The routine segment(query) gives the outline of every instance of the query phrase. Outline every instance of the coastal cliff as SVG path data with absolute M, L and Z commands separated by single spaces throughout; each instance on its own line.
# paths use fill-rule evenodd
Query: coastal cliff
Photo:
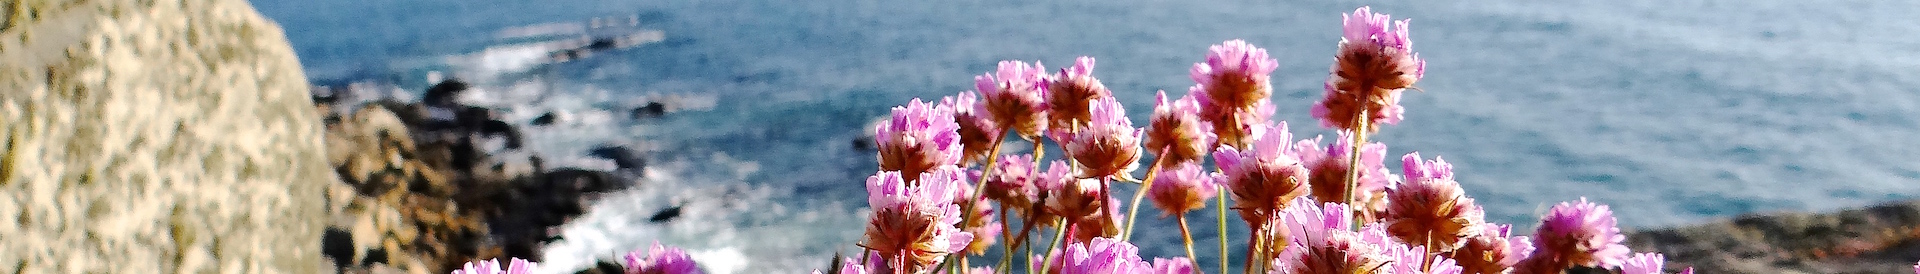
M 0 127 L 5 128 L 0 156 L 0 273 L 314 273 L 326 263 L 317 251 L 326 214 L 321 197 L 326 186 L 338 180 L 328 169 L 320 116 L 314 113 L 301 67 L 279 27 L 256 13 L 245 0 L 166 0 L 144 1 L 28 0 L 0 2 L 0 69 Z

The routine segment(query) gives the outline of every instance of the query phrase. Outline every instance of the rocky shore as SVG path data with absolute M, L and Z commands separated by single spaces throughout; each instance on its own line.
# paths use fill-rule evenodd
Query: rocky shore
M 316 111 L 325 115 L 327 159 L 341 180 L 327 189 L 327 210 L 332 217 L 323 239 L 323 252 L 342 273 L 445 273 L 468 261 L 510 257 L 540 258 L 540 245 L 558 239 L 552 229 L 585 212 L 593 195 L 631 187 L 638 172 L 611 172 L 566 168 L 546 169 L 536 155 L 521 160 L 490 155 L 488 147 L 517 151 L 521 141 L 518 127 L 498 119 L 491 109 L 458 104 L 452 100 L 466 85 L 452 80 L 425 90 L 419 102 L 404 102 L 390 98 L 362 103 L 340 101 L 339 96 L 353 91 L 344 89 L 316 93 Z M 639 166 L 633 159 L 612 159 Z M 609 151 L 632 152 L 607 147 Z M 638 155 L 618 155 L 635 159 Z
M 1629 233 L 1627 244 L 1635 250 L 1648 250 L 1664 253 L 1669 262 L 1666 267 L 1672 272 L 1692 266 L 1699 273 L 1913 273 L 1915 260 L 1920 260 L 1920 201 L 1903 201 L 1826 213 L 1783 212 L 1779 213 L 1749 214 L 1727 219 L 1680 227 L 1646 230 Z

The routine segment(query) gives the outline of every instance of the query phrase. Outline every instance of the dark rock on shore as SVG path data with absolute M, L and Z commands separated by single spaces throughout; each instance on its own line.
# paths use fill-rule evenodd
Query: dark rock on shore
M 1669 272 L 1693 266 L 1697 273 L 1912 273 L 1915 261 L 1920 259 L 1920 201 L 1904 201 L 1827 213 L 1784 213 L 1752 214 L 1697 225 L 1632 232 L 1628 237 L 1628 245 L 1635 250 L 1655 251 L 1665 254 Z
M 492 110 L 453 103 L 463 84 L 440 84 L 429 90 L 427 103 L 417 104 L 383 100 L 360 105 L 350 113 L 333 110 L 350 106 L 320 105 L 321 112 L 330 114 L 327 125 L 328 158 L 343 181 L 328 192 L 328 207 L 333 217 L 323 245 L 324 253 L 346 272 L 385 270 L 418 273 L 445 273 L 469 261 L 511 257 L 538 259 L 541 245 L 556 239 L 553 229 L 586 212 L 589 200 L 601 193 L 632 187 L 633 181 L 611 173 L 576 169 L 543 170 L 537 158 L 513 161 L 490 156 L 483 143 L 504 138 L 507 151 L 519 148 L 518 128 L 499 120 Z
M 631 149 L 621 146 L 600 146 L 589 150 L 588 155 L 610 160 L 614 162 L 619 171 L 626 172 L 635 175 L 642 175 L 646 163 L 643 155 Z

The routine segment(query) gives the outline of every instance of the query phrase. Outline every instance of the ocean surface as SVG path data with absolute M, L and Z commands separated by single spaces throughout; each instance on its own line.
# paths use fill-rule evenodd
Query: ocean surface
M 1137 0 L 1081 1 L 617 1 L 613 0 L 469 1 L 254 0 L 254 6 L 281 25 L 315 82 L 384 81 L 406 88 L 397 94 L 414 97 L 429 73 L 479 82 L 465 102 L 500 108 L 509 120 L 522 124 L 551 111 L 565 118 L 555 126 L 525 128 L 533 153 L 571 167 L 610 168 L 611 163 L 583 156 L 594 145 L 623 145 L 647 151 L 648 175 L 635 190 L 606 196 L 585 216 L 567 227 L 544 261 L 557 270 L 572 269 L 657 242 L 688 248 L 713 273 L 801 273 L 825 266 L 834 252 L 853 252 L 866 220 L 863 179 L 874 171 L 873 154 L 851 144 L 892 107 L 915 97 L 933 99 L 972 88 L 972 76 L 990 71 L 998 60 L 1039 60 L 1054 71 L 1081 55 L 1098 57 L 1097 75 L 1124 101 L 1136 125 L 1144 125 L 1155 90 L 1186 91 L 1190 64 L 1202 61 L 1208 45 L 1239 38 L 1269 50 L 1282 66 L 1274 73 L 1276 119 L 1289 121 L 1296 136 L 1333 135 L 1309 117 L 1339 38 L 1341 14 L 1364 5 L 1411 21 L 1415 49 L 1430 63 L 1420 91 L 1405 95 L 1406 119 L 1372 139 L 1389 144 L 1391 157 L 1414 151 L 1454 162 L 1459 179 L 1493 219 L 1529 232 L 1538 215 L 1556 202 L 1586 198 L 1610 205 L 1626 229 L 1678 225 L 1753 212 L 1833 209 L 1916 197 L 1920 190 L 1920 54 L 1920 6 L 1906 1 L 1664 1 L 1171 1 Z M 663 41 L 562 63 L 526 64 L 526 57 L 495 49 L 514 30 L 629 24 L 665 33 Z M 1146 258 L 1182 255 L 1172 221 L 1144 208 L 1137 240 Z M 668 113 L 659 119 L 630 119 L 627 110 L 647 102 L 666 102 Z M 662 225 L 646 221 L 656 210 L 684 205 L 683 219 Z M 1213 266 L 1215 247 L 1203 243 L 1199 258 Z M 1217 238 L 1209 224 L 1194 235 L 1202 243 Z M 1193 223 L 1212 224 L 1212 214 L 1195 214 Z

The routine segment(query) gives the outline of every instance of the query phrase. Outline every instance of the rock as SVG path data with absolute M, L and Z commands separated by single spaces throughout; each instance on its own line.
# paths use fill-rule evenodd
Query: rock
M 280 29 L 241 0 L 71 1 L 20 0 L 0 5 L 0 86 L 0 126 L 5 132 L 0 149 L 0 221 L 0 272 L 35 273 L 315 273 L 328 269 L 321 256 L 323 225 L 327 220 L 323 190 L 337 179 L 328 172 L 321 117 L 316 114 L 301 67 Z
M 664 105 L 658 102 L 650 102 L 645 105 L 635 108 L 630 112 L 630 116 L 634 119 L 644 119 L 657 118 L 665 115 L 666 109 Z
M 468 84 L 462 81 L 455 79 L 450 79 L 436 84 L 425 91 L 421 100 L 422 103 L 430 106 L 447 106 L 458 105 L 455 101 L 460 94 L 470 87 Z
M 1905 201 L 1828 213 L 1786 213 L 1752 214 L 1695 225 L 1633 232 L 1628 234 L 1627 244 L 1635 250 L 1650 250 L 1665 254 L 1669 272 L 1693 266 L 1698 273 L 1909 273 L 1913 268 L 1915 258 L 1920 258 L 1920 201 Z
M 530 124 L 538 126 L 546 126 L 554 124 L 558 118 L 556 113 L 552 112 L 547 112 L 542 115 L 537 117 L 530 122 Z
M 605 159 L 612 160 L 615 164 L 618 170 L 638 175 L 643 173 L 645 165 L 645 160 L 642 154 L 623 146 L 616 146 L 602 145 L 589 150 L 588 155 Z

